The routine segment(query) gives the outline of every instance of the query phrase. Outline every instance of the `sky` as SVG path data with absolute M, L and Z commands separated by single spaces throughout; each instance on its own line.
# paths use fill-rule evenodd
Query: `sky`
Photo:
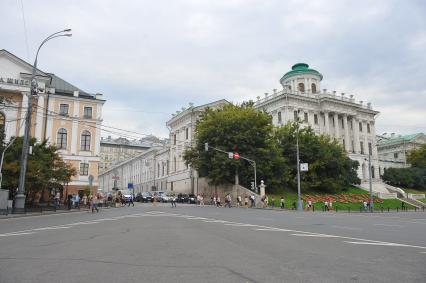
M 5 49 L 23 59 L 33 63 L 37 46 L 48 34 L 71 27 L 73 36 L 49 41 L 40 52 L 38 65 L 41 70 L 55 74 L 89 93 L 102 93 L 106 102 L 103 109 L 103 124 L 134 132 L 127 137 L 139 138 L 146 134 L 168 137 L 166 123 L 176 111 L 192 103 L 199 105 L 222 99 L 235 103 L 251 100 L 275 89 L 282 90 L 279 80 L 295 63 L 304 62 L 324 75 L 321 88 L 354 95 L 357 101 L 371 102 L 374 110 L 381 111 L 376 120 L 376 133 L 408 134 L 426 131 L 426 1 L 359 0 L 355 1 L 331 0 L 302 1 L 296 0 L 186 0 L 129 1 L 105 0 L 44 0 L 40 1 L 20 0 L 2 0 L 0 12 L 0 49 Z M 111 134 L 103 131 L 102 136 Z

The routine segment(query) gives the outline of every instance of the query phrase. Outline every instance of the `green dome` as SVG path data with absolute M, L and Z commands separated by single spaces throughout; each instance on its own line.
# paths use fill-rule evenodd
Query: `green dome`
M 317 75 L 321 78 L 319 79 L 322 80 L 323 78 L 322 74 L 317 71 L 313 69 L 309 68 L 309 65 L 305 63 L 298 63 L 292 66 L 292 70 L 288 72 L 280 79 L 280 83 L 282 84 L 284 80 L 285 80 L 290 77 L 299 74 L 305 74 L 307 73 Z

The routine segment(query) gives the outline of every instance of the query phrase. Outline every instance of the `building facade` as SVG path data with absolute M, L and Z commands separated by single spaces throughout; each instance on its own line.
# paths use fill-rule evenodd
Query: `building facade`
M 47 140 L 52 144 L 56 145 L 59 153 L 66 162 L 71 164 L 77 171 L 77 175 L 73 177 L 70 183 L 66 185 L 64 194 L 71 194 L 83 190 L 90 185 L 95 191 L 98 186 L 98 172 L 100 149 L 100 128 L 102 121 L 102 108 L 105 102 L 102 98 L 102 94 L 90 94 L 83 91 L 53 74 L 37 70 L 36 75 L 38 95 L 33 98 L 33 106 L 31 128 L 31 135 L 39 141 Z M 9 102 L 0 106 L 0 120 L 4 120 L 6 136 L 6 141 L 15 136 L 23 136 L 25 127 L 24 123 L 30 90 L 30 81 L 32 69 L 32 65 L 5 50 L 0 50 L 0 97 L 8 98 Z
M 176 112 L 166 124 L 170 131 L 170 138 L 169 143 L 161 146 L 155 146 L 148 150 L 136 156 L 114 166 L 102 173 L 99 177 L 101 189 L 106 192 L 111 192 L 114 188 L 121 189 L 133 187 L 135 193 L 150 191 L 168 191 L 176 193 L 193 193 L 197 191 L 199 182 L 197 172 L 185 164 L 183 157 L 184 152 L 186 148 L 191 147 L 194 143 L 195 125 L 206 108 L 210 108 L 215 109 L 229 103 L 225 100 L 220 100 L 211 103 L 199 106 L 194 106 L 190 103 L 189 107 Z
M 272 116 L 274 125 L 278 126 L 297 119 L 302 122 L 302 126 L 310 126 L 318 134 L 325 134 L 337 140 L 347 152 L 350 158 L 359 162 L 358 177 L 364 181 L 368 181 L 368 154 L 371 155 L 372 178 L 379 179 L 379 171 L 375 129 L 375 118 L 379 112 L 372 109 L 371 103 L 356 102 L 352 94 L 348 96 L 344 93 L 338 95 L 335 91 L 329 92 L 325 89 L 321 91 L 322 74 L 303 63 L 294 64 L 291 71 L 287 72 L 280 80 L 283 89 L 279 91 L 275 90 L 270 96 L 267 92 L 263 98 L 257 97 L 254 107 L 260 110 L 264 110 Z
M 407 163 L 407 154 L 410 150 L 415 149 L 426 143 L 426 135 L 422 133 L 413 134 L 409 135 L 395 135 L 394 133 L 390 134 L 385 134 L 377 136 L 378 144 L 378 149 L 379 167 L 380 175 L 382 175 L 387 168 L 403 168 L 410 167 L 410 164 Z
M 113 165 L 129 159 L 151 148 L 152 144 L 133 140 L 129 140 L 121 137 L 116 139 L 111 138 L 111 136 L 106 137 L 108 138 L 101 137 L 100 146 L 100 155 L 99 172 L 101 173 L 109 169 Z

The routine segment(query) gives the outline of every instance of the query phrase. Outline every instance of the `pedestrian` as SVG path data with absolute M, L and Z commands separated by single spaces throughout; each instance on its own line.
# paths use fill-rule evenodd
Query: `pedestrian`
M 72 206 L 72 200 L 73 196 L 72 195 L 68 195 L 67 200 L 68 211 L 69 210 L 71 210 Z
M 324 202 L 324 211 L 328 211 L 329 209 L 328 205 L 328 201 L 326 199 Z
M 57 209 L 59 208 L 60 200 L 60 192 L 57 192 L 55 195 L 54 200 L 55 204 L 55 208 Z
M 134 197 L 132 192 L 130 195 L 130 197 L 128 202 L 128 206 L 130 206 L 131 203 L 134 208 L 134 203 L 133 199 Z
M 403 202 L 401 202 L 401 207 L 402 211 L 405 211 L 406 207 L 405 208 L 405 203 Z
M 366 212 L 367 209 L 367 203 L 365 199 L 363 202 L 363 207 Z
M 245 207 L 248 208 L 248 197 L 246 194 L 244 201 Z
M 213 196 L 213 205 L 217 207 L 217 200 L 216 196 Z
M 255 196 L 253 195 L 251 195 L 251 207 L 255 207 Z
M 330 198 L 328 205 L 328 210 L 330 211 L 331 209 L 331 212 L 333 208 L 333 204 L 331 199 Z
M 217 204 L 217 207 L 221 207 L 221 201 L 220 196 L 217 196 L 216 200 Z
M 312 209 L 312 202 L 309 198 L 308 203 L 308 210 Z
M 271 207 L 274 208 L 275 208 L 275 198 L 273 195 L 271 198 Z
M 269 206 L 269 200 L 267 195 L 265 195 L 264 198 L 264 204 L 266 208 Z
M 83 203 L 83 205 L 86 209 L 87 205 L 87 199 L 88 201 L 87 196 L 88 195 L 84 194 L 82 199 Z
M 231 196 L 229 193 L 227 197 L 228 203 L 228 207 L 231 208 L 232 200 Z
M 80 209 L 80 198 L 79 194 L 76 194 L 75 197 L 75 208 L 76 208 Z
M 285 208 L 285 200 L 283 196 L 282 196 L 280 200 L 280 208 L 283 209 Z
M 98 207 L 98 199 L 96 194 L 95 194 L 92 199 L 92 212 L 93 214 L 95 209 L 97 213 L 99 212 Z
M 204 196 L 200 194 L 200 206 L 204 206 Z
M 172 194 L 171 200 L 171 204 L 172 208 L 175 207 L 176 209 L 176 197 L 173 195 Z
M 241 207 L 242 205 L 242 200 L 240 195 L 238 195 L 237 198 L 237 203 L 238 207 Z

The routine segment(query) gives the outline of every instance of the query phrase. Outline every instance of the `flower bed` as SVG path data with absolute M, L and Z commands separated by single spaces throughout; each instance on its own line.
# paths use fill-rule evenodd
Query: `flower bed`
M 369 202 L 369 194 L 365 193 L 366 194 L 337 194 L 333 195 L 323 194 L 308 194 L 302 195 L 302 198 L 305 202 L 311 200 L 313 203 L 318 202 L 323 202 L 327 201 L 346 203 L 361 203 L 365 201 Z M 383 202 L 383 200 L 376 197 L 373 197 L 374 202 L 378 202 L 379 203 Z

